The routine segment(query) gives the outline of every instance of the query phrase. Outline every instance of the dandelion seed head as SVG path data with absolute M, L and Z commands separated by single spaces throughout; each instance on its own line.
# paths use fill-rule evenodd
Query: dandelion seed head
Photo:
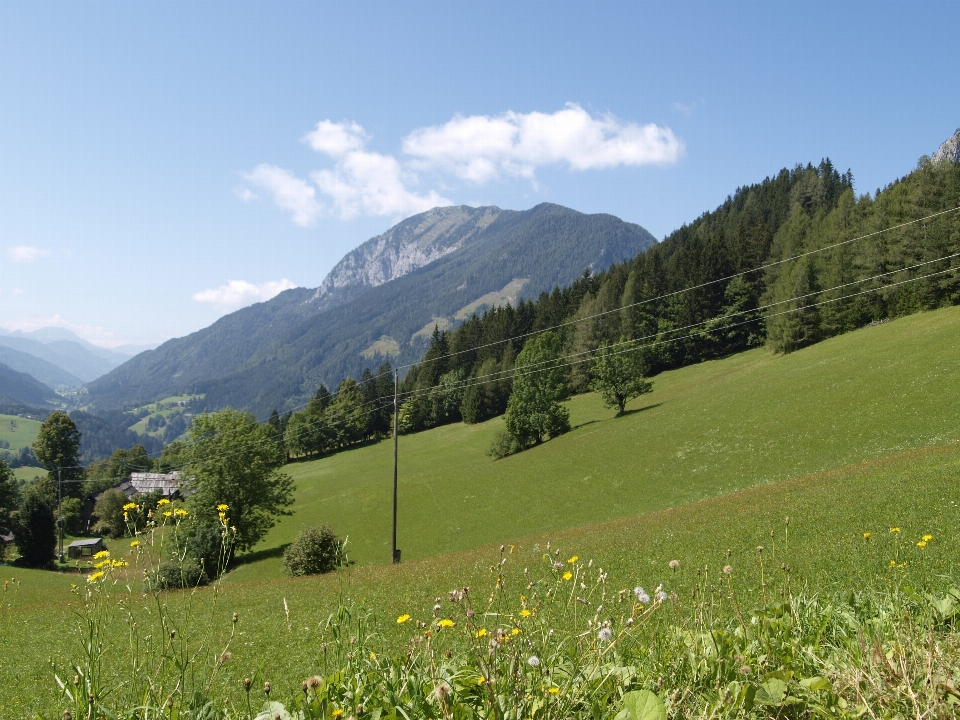
M 675 560 L 670 560 L 669 565 L 670 569 L 676 571 L 679 567 L 679 561 Z
M 613 634 L 611 628 L 605 627 L 600 629 L 597 636 L 601 642 L 609 642 L 612 638 Z
M 540 661 L 537 656 L 533 655 L 528 658 L 527 663 L 532 667 L 536 668 L 540 666 Z

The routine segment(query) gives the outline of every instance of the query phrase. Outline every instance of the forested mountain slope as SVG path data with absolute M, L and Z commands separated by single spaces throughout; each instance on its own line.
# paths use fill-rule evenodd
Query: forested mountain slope
M 535 297 L 542 291 L 569 284 L 586 269 L 602 270 L 655 244 L 655 239 L 643 228 L 608 215 L 587 215 L 555 205 L 543 204 L 527 211 L 506 211 L 495 208 L 441 208 L 410 218 L 347 256 L 317 290 L 296 289 L 227 316 L 210 327 L 140 355 L 87 386 L 94 407 L 131 407 L 182 392 L 205 393 L 205 408 L 215 409 L 229 405 L 264 414 L 298 404 L 313 394 L 320 382 L 335 386 L 345 375 L 358 375 L 366 365 L 384 360 L 416 361 L 428 345 L 432 324 L 455 325 L 457 312 L 491 293 L 495 295 L 514 282 L 517 296 Z
M 37 407 L 47 406 L 48 402 L 55 400 L 57 396 L 51 389 L 28 374 L 19 372 L 0 362 L 0 404 L 7 405 L 21 405 Z

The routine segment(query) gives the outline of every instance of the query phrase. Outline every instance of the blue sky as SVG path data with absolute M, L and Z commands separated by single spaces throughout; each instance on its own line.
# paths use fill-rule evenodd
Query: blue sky
M 401 219 L 439 202 L 524 209 L 548 200 L 588 213 L 605 212 L 642 225 L 659 238 L 717 205 L 739 186 L 759 181 L 783 167 L 830 157 L 840 170 L 852 169 L 859 192 L 870 192 L 905 174 L 960 126 L 955 28 L 960 24 L 960 4 L 915 2 L 501 3 L 257 3 L 23 3 L 0 0 L 0 326 L 9 331 L 59 324 L 98 344 L 153 343 L 198 330 L 231 310 L 293 286 L 315 287 L 343 254 Z

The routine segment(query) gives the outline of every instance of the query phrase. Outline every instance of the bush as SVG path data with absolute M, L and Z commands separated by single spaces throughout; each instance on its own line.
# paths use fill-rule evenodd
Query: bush
M 228 543 L 226 547 L 223 547 L 224 537 L 223 529 L 218 525 L 198 520 L 182 524 L 179 532 L 184 533 L 183 540 L 186 552 L 186 557 L 196 561 L 208 577 L 215 578 L 225 571 L 232 557 L 232 543 Z
M 347 540 L 341 541 L 328 526 L 308 528 L 302 531 L 284 553 L 283 563 L 291 575 L 298 576 L 329 572 L 346 563 L 345 545 Z
M 497 432 L 491 445 L 487 452 L 487 455 L 497 460 L 516 453 L 522 449 L 521 445 L 515 437 L 505 429 L 502 429 Z
M 147 579 L 147 590 L 164 590 L 190 588 L 209 584 L 209 578 L 197 560 L 189 556 L 181 562 L 173 561 L 165 561 L 160 564 L 158 570 Z
M 105 534 L 112 538 L 119 538 L 124 536 L 126 529 L 126 524 L 124 518 L 124 507 L 129 501 L 127 495 L 119 489 L 109 489 L 102 492 L 96 502 L 93 513 L 98 520 L 93 528 L 94 532 Z

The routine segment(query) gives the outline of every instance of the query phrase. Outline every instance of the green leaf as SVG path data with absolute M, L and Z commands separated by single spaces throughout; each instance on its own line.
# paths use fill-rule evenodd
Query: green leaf
M 666 720 L 666 710 L 662 701 L 652 692 L 648 690 L 627 692 L 623 697 L 622 703 L 624 712 L 629 713 L 621 718 L 622 712 L 616 716 L 622 720 Z
M 755 702 L 767 705 L 782 705 L 787 692 L 787 686 L 784 681 L 776 677 L 772 677 L 762 683 L 757 690 L 755 697 Z
M 831 682 L 825 678 L 816 676 L 800 680 L 800 685 L 811 691 L 827 690 L 832 688 Z

